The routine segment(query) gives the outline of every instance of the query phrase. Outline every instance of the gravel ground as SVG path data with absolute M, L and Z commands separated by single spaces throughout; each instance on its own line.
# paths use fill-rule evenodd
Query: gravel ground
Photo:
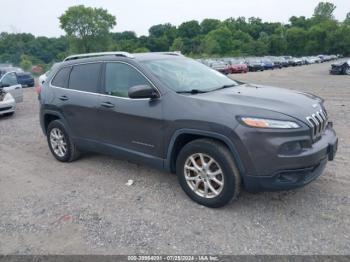
M 343 254 L 350 254 L 350 179 L 349 175 L 350 145 L 350 76 L 328 76 L 329 63 L 324 64 L 237 75 L 232 77 L 249 82 L 277 86 L 311 92 L 323 97 L 340 139 L 340 146 L 336 160 L 328 164 L 324 175 L 306 187 L 286 192 L 262 193 L 254 194 L 243 192 L 238 200 L 220 209 L 211 209 L 200 206 L 190 200 L 182 191 L 175 176 L 146 167 L 118 160 L 112 157 L 90 154 L 73 163 L 67 164 L 60 163 L 52 157 L 40 128 L 38 120 L 38 103 L 33 89 L 25 89 L 24 100 L 13 117 L 0 118 L 0 254 L 132 254 L 136 253 L 159 254 Z M 136 182 L 129 187 L 124 184 L 131 178 Z

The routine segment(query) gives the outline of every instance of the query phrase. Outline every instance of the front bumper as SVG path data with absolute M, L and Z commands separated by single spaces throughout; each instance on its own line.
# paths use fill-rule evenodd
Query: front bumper
M 11 101 L 5 101 L 7 102 L 4 101 L 0 102 L 0 115 L 11 113 L 15 112 L 16 104 L 14 100 L 9 100 Z
M 328 159 L 324 157 L 320 162 L 313 166 L 305 168 L 292 170 L 283 170 L 271 176 L 265 176 L 261 177 L 257 176 L 247 176 L 244 181 L 245 187 L 248 191 L 254 192 L 261 191 L 272 191 L 287 190 L 300 187 L 306 185 L 314 180 L 322 174 L 326 166 Z
M 275 134 L 273 132 L 263 133 L 256 133 L 254 129 L 250 128 L 251 133 L 246 134 L 246 139 L 243 141 L 248 153 L 250 167 L 242 177 L 245 188 L 249 191 L 263 191 L 286 190 L 302 186 L 311 182 L 322 174 L 328 161 L 332 161 L 336 153 L 338 145 L 338 140 L 335 132 L 330 123 L 321 138 L 316 142 L 312 143 L 308 146 L 298 151 L 288 154 L 280 151 L 283 145 L 290 142 L 305 141 L 306 137 L 302 132 L 289 136 L 285 133 Z M 243 132 L 248 130 L 240 130 Z
M 334 67 L 330 70 L 330 74 L 337 75 L 339 75 L 343 73 L 343 69 L 340 67 Z

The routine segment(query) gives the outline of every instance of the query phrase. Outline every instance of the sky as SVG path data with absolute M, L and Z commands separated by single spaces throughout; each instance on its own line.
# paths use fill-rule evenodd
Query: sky
M 182 22 L 195 19 L 201 21 L 205 18 L 214 18 L 222 20 L 231 17 L 235 18 L 240 16 L 251 17 L 260 17 L 263 21 L 287 23 L 289 18 L 293 15 L 311 17 L 314 9 L 320 0 L 199 0 L 174 0 L 170 1 L 166 0 L 32 0 L 28 1 L 18 0 L 0 0 L 0 32 L 4 31 L 14 33 L 31 33 L 38 36 L 56 37 L 65 34 L 59 27 L 59 22 L 58 18 L 68 7 L 80 4 L 93 7 L 102 7 L 115 16 L 117 20 L 117 26 L 111 31 L 118 32 L 127 30 L 134 31 L 139 36 L 148 34 L 148 30 L 152 25 L 170 22 L 171 24 L 180 25 Z M 344 20 L 347 12 L 350 12 L 350 0 L 331 0 L 337 7 L 334 14 L 337 20 Z

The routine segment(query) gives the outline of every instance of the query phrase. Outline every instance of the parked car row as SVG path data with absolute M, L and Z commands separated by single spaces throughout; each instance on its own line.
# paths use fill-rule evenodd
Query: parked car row
M 291 66 L 299 66 L 325 62 L 334 60 L 340 57 L 337 55 L 319 55 L 317 56 L 298 57 L 286 56 L 276 56 L 254 57 L 230 57 L 215 59 L 212 58 L 208 59 L 198 59 L 198 61 L 224 74 L 243 73 L 260 71 L 278 69 Z

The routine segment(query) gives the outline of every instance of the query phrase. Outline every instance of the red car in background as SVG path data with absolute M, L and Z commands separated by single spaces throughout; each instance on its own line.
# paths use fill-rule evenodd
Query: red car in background
M 226 75 L 231 73 L 231 69 L 230 65 L 222 61 L 213 61 L 209 63 L 209 66 L 213 69 L 222 73 Z
M 230 59 L 227 61 L 229 65 L 230 71 L 231 74 L 238 73 L 247 73 L 249 71 L 248 67 L 245 63 L 244 60 L 236 59 Z

